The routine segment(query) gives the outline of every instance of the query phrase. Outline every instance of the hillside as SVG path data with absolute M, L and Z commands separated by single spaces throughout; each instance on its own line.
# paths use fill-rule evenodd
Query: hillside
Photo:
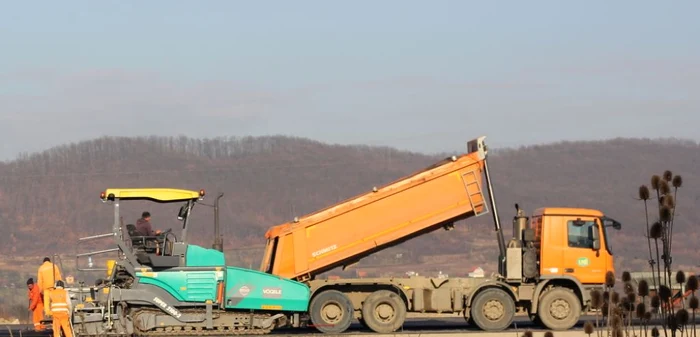
M 0 164 L 0 229 L 5 235 L 0 236 L 0 254 L 6 257 L 37 256 L 59 252 L 70 258 L 75 251 L 75 243 L 79 237 L 108 232 L 112 219 L 112 208 L 99 202 L 99 193 L 108 187 L 172 187 L 207 190 L 210 203 L 219 191 L 226 193 L 221 205 L 221 220 L 226 248 L 236 263 L 256 268 L 262 253 L 257 247 L 263 244 L 263 234 L 267 228 L 386 183 L 432 164 L 444 157 L 397 151 L 389 148 L 330 145 L 306 139 L 282 137 L 201 140 L 186 138 L 105 138 L 57 147 L 40 153 L 19 156 L 17 160 Z M 646 267 L 643 204 L 635 199 L 640 184 L 649 184 L 649 177 L 668 169 L 683 176 L 685 186 L 679 191 L 674 261 L 689 268 L 696 266 L 694 250 L 699 238 L 694 228 L 700 221 L 696 208 L 700 205 L 699 178 L 700 147 L 693 142 L 616 139 L 602 142 L 570 142 L 493 151 L 491 167 L 505 233 L 510 236 L 510 222 L 516 202 L 529 211 L 542 206 L 574 206 L 598 208 L 623 223 L 623 231 L 613 233 L 613 247 L 620 268 L 642 269 Z M 477 266 L 491 270 L 497 251 L 490 217 L 470 220 L 452 232 L 439 232 L 404 243 L 400 246 L 362 261 L 360 267 L 371 269 L 372 265 L 400 264 L 396 271 L 412 270 L 429 272 L 442 266 L 454 273 L 465 274 Z M 155 228 L 177 228 L 177 207 L 132 202 L 121 207 L 125 223 L 133 223 L 146 208 L 152 213 Z M 213 213 L 209 207 L 195 209 L 196 243 L 210 245 Z

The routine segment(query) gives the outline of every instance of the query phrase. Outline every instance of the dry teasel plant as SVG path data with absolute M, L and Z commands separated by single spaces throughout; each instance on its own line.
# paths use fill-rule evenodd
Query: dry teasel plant
M 695 337 L 696 335 L 696 321 L 695 323 L 696 310 L 698 309 L 699 303 L 698 298 L 693 294 L 690 299 L 689 302 L 689 308 L 691 309 L 692 313 L 692 336 Z
M 598 330 L 600 328 L 599 321 L 599 316 L 601 313 L 603 309 L 604 301 L 603 294 L 597 289 L 593 289 L 590 294 L 591 298 L 591 308 L 595 310 L 595 326 Z
M 685 274 L 682 270 L 678 270 L 676 274 L 676 283 L 678 283 L 679 287 L 679 289 L 682 289 L 683 284 L 686 282 L 686 278 Z M 680 302 L 683 304 L 683 308 L 685 308 L 685 302 L 683 301 Z
M 671 329 L 671 336 L 675 337 L 675 332 L 680 325 L 672 304 L 671 297 L 672 293 L 671 288 L 674 283 L 681 285 L 686 282 L 685 274 L 681 271 L 676 273 L 676 279 L 672 279 L 672 258 L 673 236 L 675 213 L 679 203 L 678 198 L 678 190 L 683 186 L 683 178 L 679 175 L 674 175 L 671 170 L 664 170 L 661 175 L 653 174 L 651 178 L 651 191 L 645 185 L 641 185 L 638 191 L 639 199 L 643 201 L 644 205 L 649 255 L 649 263 L 652 274 L 652 281 L 658 295 L 651 298 L 651 309 L 660 314 L 664 336 L 668 335 L 667 327 Z M 653 199 L 650 193 L 655 193 L 656 204 L 650 203 Z M 644 295 L 640 294 L 643 303 L 649 291 L 645 291 Z M 650 226 L 651 215 L 655 215 L 656 218 Z
M 584 333 L 588 335 L 590 337 L 591 335 L 594 331 L 594 327 L 591 321 L 586 321 L 584 324 Z
M 645 323 L 646 307 L 644 303 L 645 302 L 641 302 L 636 305 L 635 311 L 635 315 L 637 319 L 641 322 L 640 327 L 640 337 L 643 327 L 645 331 Z M 634 329 L 633 332 L 634 334 Z
M 676 319 L 678 327 L 681 332 L 681 336 L 683 336 L 685 332 L 690 319 L 688 311 L 684 308 L 682 308 L 676 312 Z
M 645 185 L 641 185 L 639 188 L 639 199 L 643 201 L 644 203 L 646 230 L 646 237 L 648 242 L 649 258 L 648 262 L 650 266 L 653 276 L 655 272 L 655 266 L 658 260 L 659 259 L 655 260 L 652 253 L 651 238 L 651 231 L 649 221 L 648 201 L 650 198 L 650 193 L 648 187 Z M 652 178 L 652 186 L 656 191 L 658 188 L 658 183 L 659 177 L 657 176 L 653 176 L 656 178 Z M 656 278 L 652 276 L 653 285 L 656 290 Z

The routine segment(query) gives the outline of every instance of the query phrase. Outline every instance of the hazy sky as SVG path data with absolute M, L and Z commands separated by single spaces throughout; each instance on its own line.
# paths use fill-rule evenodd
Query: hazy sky
M 87 1 L 3 2 L 0 13 L 0 159 L 13 159 L 19 151 L 38 151 L 63 143 L 107 135 L 186 135 L 200 137 L 239 135 L 285 134 L 343 143 L 366 143 L 429 152 L 464 148 L 465 140 L 486 134 L 492 146 L 509 146 L 562 140 L 595 139 L 623 136 L 674 137 L 700 139 L 700 1 L 651 2 L 647 1 L 514 1 L 510 2 L 470 1 L 170 1 Z

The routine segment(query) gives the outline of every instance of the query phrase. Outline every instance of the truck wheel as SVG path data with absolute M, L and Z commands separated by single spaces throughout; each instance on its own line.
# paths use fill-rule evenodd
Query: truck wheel
M 511 296 L 501 289 L 495 288 L 491 288 L 479 293 L 471 304 L 471 317 L 476 325 L 481 329 L 485 331 L 500 331 L 504 330 L 510 326 L 514 318 L 515 312 L 515 305 Z
M 541 297 L 537 314 L 542 324 L 547 328 L 551 330 L 568 330 L 574 326 L 579 320 L 581 313 L 581 305 L 579 300 L 571 289 L 561 287 L 557 287 L 548 291 Z
M 353 305 L 349 298 L 342 292 L 335 290 L 328 290 L 322 292 L 314 297 L 310 305 L 310 314 L 312 323 L 316 329 L 323 333 L 330 333 L 335 334 L 344 332 L 351 324 L 353 317 Z
M 391 291 L 385 290 L 380 290 L 374 292 L 364 300 L 362 311 L 362 318 L 367 326 L 376 333 L 390 333 L 395 331 L 402 326 L 406 317 L 406 305 L 399 295 Z

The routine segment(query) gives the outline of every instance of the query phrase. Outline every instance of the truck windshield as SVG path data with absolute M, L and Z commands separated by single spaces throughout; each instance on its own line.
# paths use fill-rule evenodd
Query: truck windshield
M 606 249 L 610 255 L 614 255 L 613 254 L 611 246 L 611 241 L 608 234 L 608 228 L 612 228 L 616 230 L 621 230 L 621 223 L 609 217 L 603 216 L 600 220 L 603 225 L 603 233 Z

